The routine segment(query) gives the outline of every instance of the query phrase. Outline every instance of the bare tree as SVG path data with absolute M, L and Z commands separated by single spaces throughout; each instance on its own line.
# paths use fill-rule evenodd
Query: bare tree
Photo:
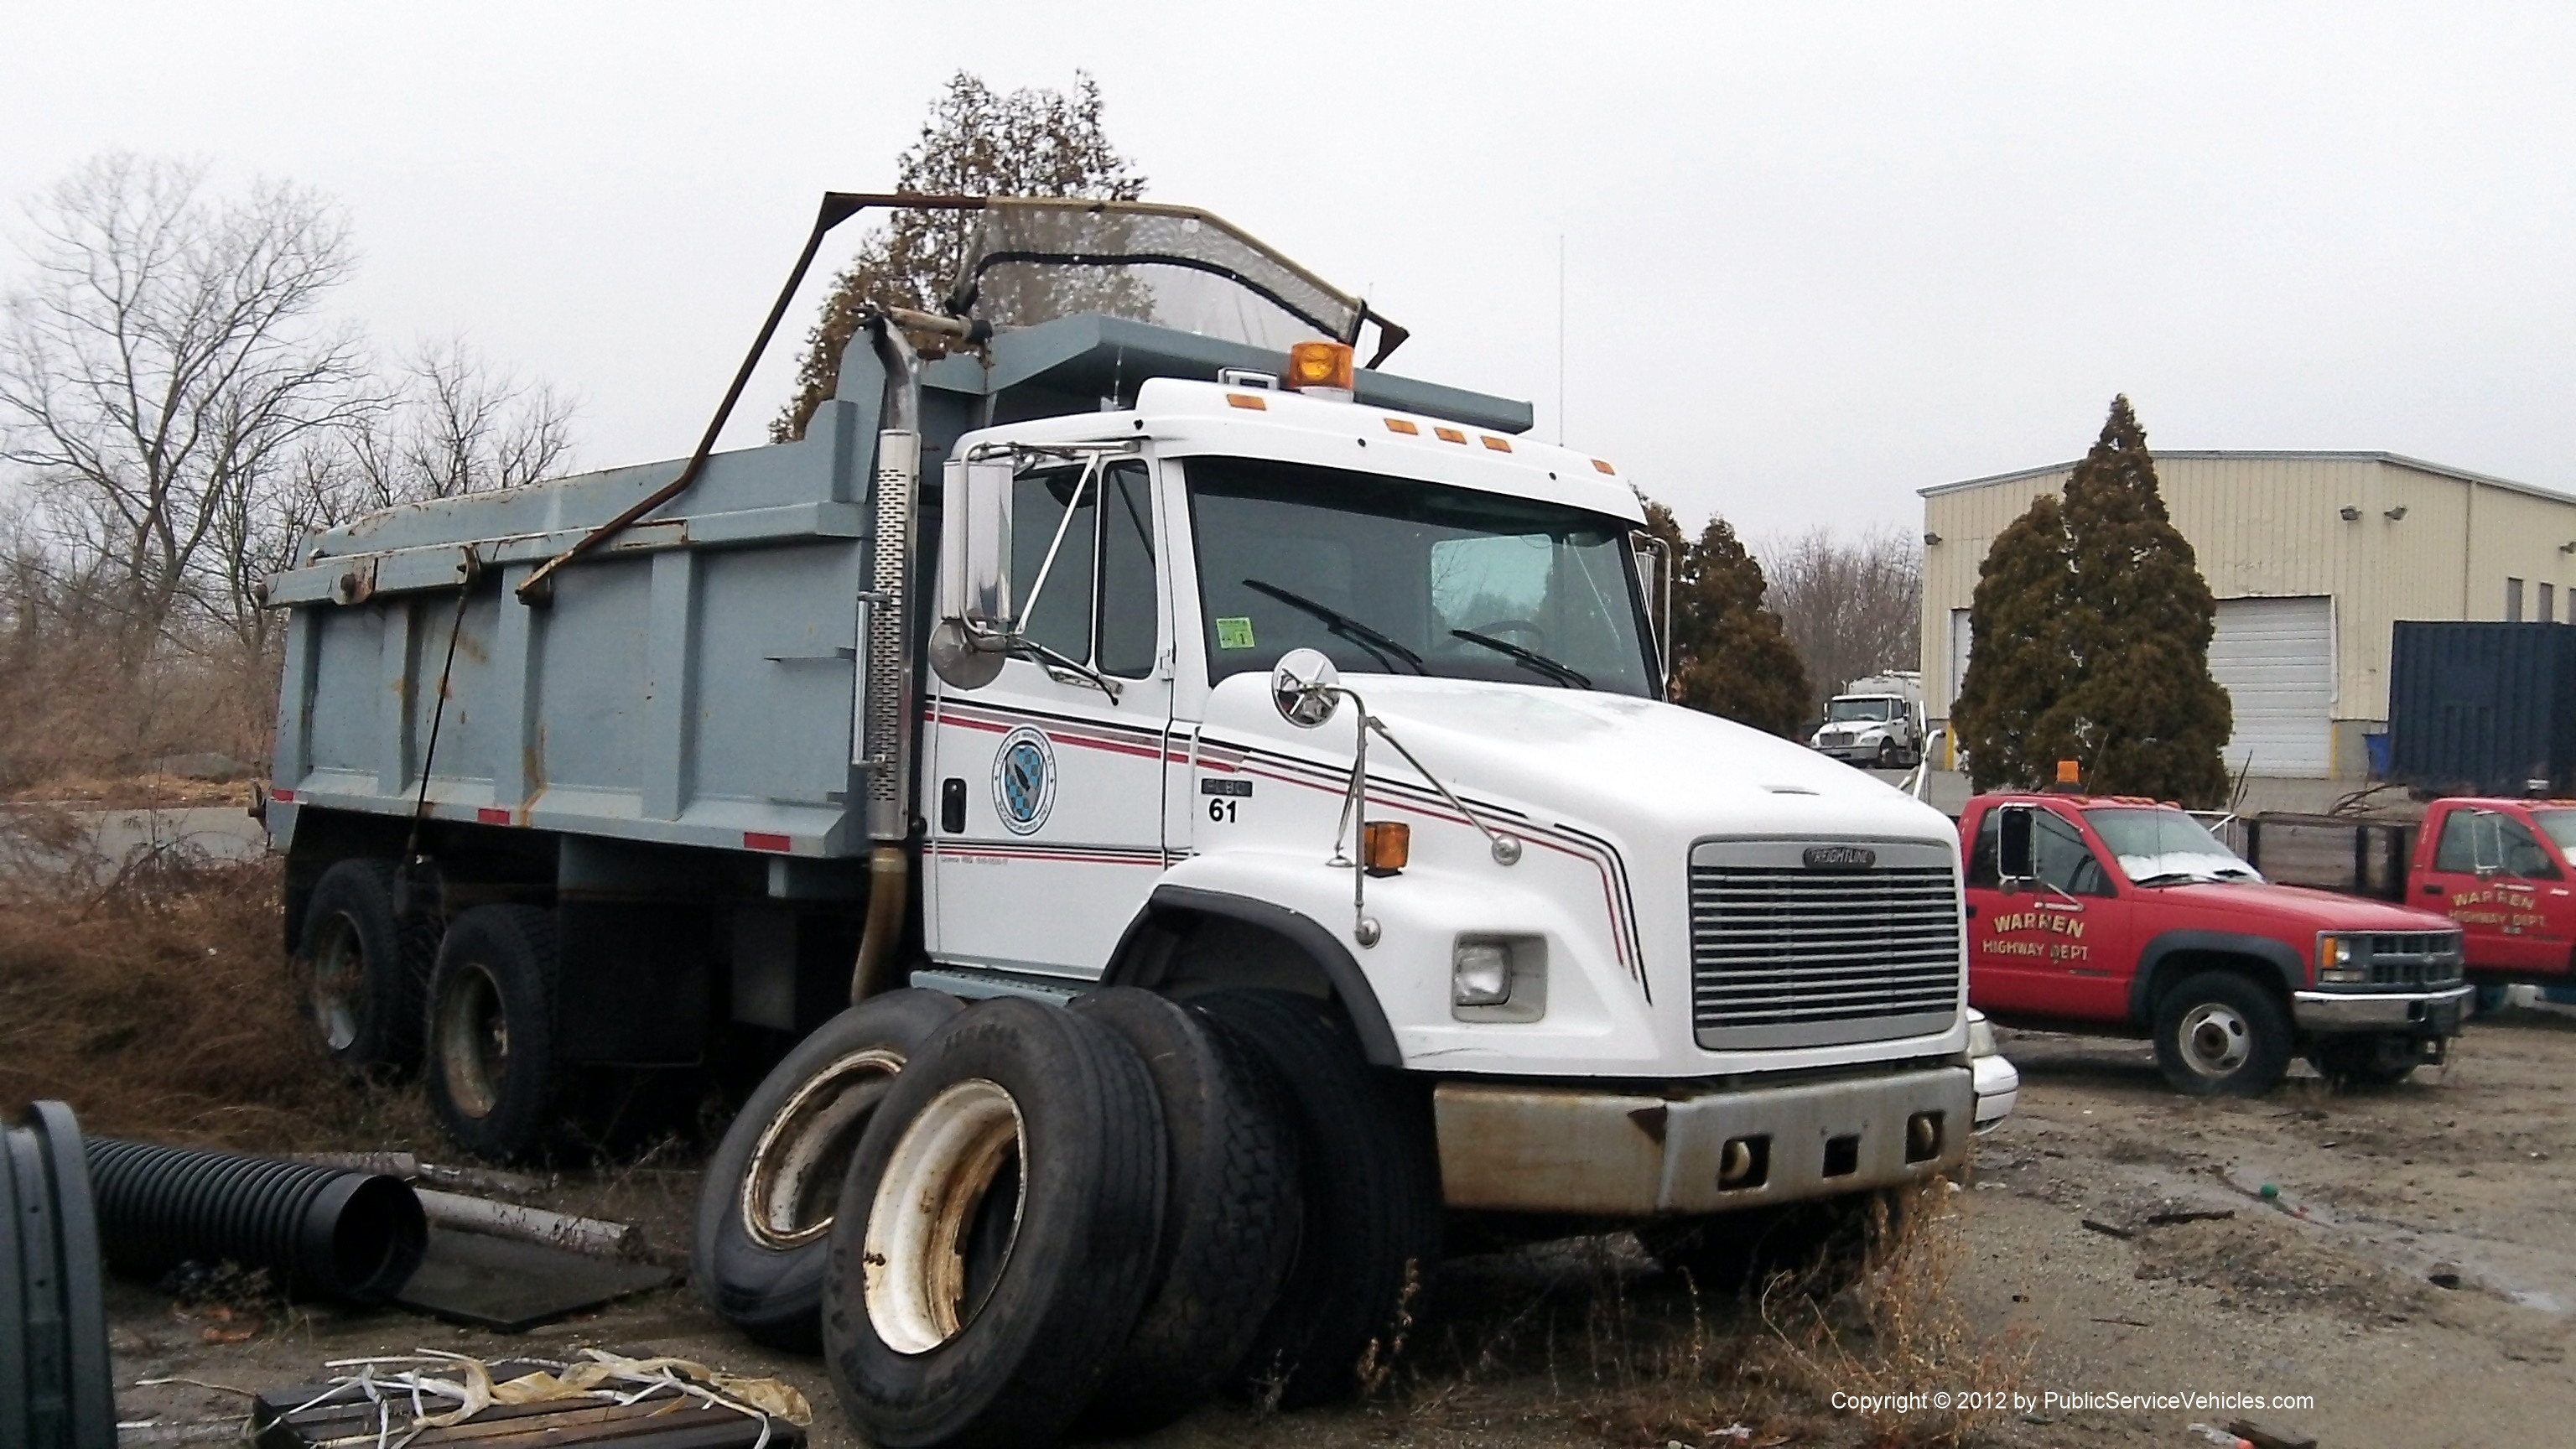
M 572 402 L 547 382 L 526 380 L 493 364 L 459 338 L 417 349 L 391 388 L 391 405 L 361 418 L 345 431 L 363 505 L 366 509 L 524 485 L 556 474 L 571 456 Z
M 1921 553 L 1910 534 L 1892 525 L 1846 537 L 1822 526 L 1784 540 L 1773 540 L 1762 552 L 1770 583 L 1768 605 L 1777 612 L 1817 688 L 1833 691 L 1859 676 L 1920 667 Z
M 321 320 L 319 305 L 354 265 L 346 222 L 336 208 L 309 191 L 264 181 L 236 200 L 205 197 L 203 166 L 112 153 L 93 160 L 29 203 L 31 284 L 7 296 L 0 334 L 0 460 L 17 465 L 41 501 L 53 540 L 102 576 L 102 604 L 115 614 L 119 662 L 135 668 L 185 611 L 225 615 L 238 568 L 221 555 L 240 519 L 256 515 L 280 465 L 316 432 L 346 423 L 371 406 L 358 331 Z

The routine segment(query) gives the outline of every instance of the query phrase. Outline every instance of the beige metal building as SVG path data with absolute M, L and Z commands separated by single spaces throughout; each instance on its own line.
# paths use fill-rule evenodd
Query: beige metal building
M 2382 452 L 2177 451 L 2155 454 L 2163 498 L 2219 602 L 2209 666 L 2234 703 L 2235 731 L 2227 749 L 2228 767 L 2276 777 L 2358 777 L 2366 770 L 2364 735 L 2385 730 L 2393 621 L 2409 619 L 2467 620 L 2558 619 L 2576 624 L 2576 497 Z M 1925 488 L 1922 659 L 1926 712 L 1946 717 L 1971 650 L 1968 616 L 1980 564 L 1993 540 L 2040 494 L 2060 492 L 2075 465 L 2068 463 Z

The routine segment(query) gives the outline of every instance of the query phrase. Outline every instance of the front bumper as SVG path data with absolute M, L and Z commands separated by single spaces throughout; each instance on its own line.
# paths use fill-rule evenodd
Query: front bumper
M 2017 1070 L 2007 1058 L 1997 1054 L 1975 1057 L 1971 1063 L 1975 1096 L 1974 1129 L 1979 1136 L 1991 1131 L 2013 1110 L 2017 1102 L 2019 1079 Z
M 1979 1104 L 1969 1067 L 1949 1066 L 1769 1086 L 1625 1092 L 1452 1081 L 1435 1088 L 1434 1099 L 1444 1197 L 1452 1208 L 1625 1216 L 1712 1211 L 1797 1201 L 1913 1182 L 1955 1169 L 1965 1159 Z M 1730 1142 L 1751 1144 L 1763 1163 L 1758 1182 L 1723 1188 L 1718 1178 Z M 1919 1136 L 1918 1120 L 1931 1129 L 1928 1145 Z
M 2294 1023 L 2302 1031 L 2320 1033 L 2375 1031 L 2406 1031 L 2421 1035 L 2446 1037 L 2457 1034 L 2474 987 L 2466 984 L 2432 991 L 2387 993 L 2352 993 L 2298 990 L 2292 994 Z

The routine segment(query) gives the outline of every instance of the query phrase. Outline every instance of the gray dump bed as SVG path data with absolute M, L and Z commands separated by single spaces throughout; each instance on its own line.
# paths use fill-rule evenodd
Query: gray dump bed
M 714 455 L 693 487 L 595 553 L 554 573 L 551 603 L 523 606 L 512 592 L 537 566 L 678 475 L 679 462 L 609 470 L 523 488 L 395 508 L 314 537 L 294 569 L 271 580 L 269 602 L 291 609 L 272 783 L 281 802 L 379 814 L 409 814 L 424 791 L 431 818 L 806 856 L 855 856 L 867 847 L 862 814 L 872 771 L 854 744 L 863 691 L 881 369 L 862 345 L 847 356 L 839 397 L 817 411 L 805 440 Z M 922 444 L 926 502 L 949 444 L 972 427 L 1098 407 L 1154 376 L 1212 378 L 1221 366 L 1280 371 L 1280 354 L 1124 320 L 1086 314 L 1002 335 L 984 360 L 962 355 L 934 363 L 923 373 Z M 1503 431 L 1527 430 L 1527 404 L 1364 371 L 1357 389 L 1365 400 Z

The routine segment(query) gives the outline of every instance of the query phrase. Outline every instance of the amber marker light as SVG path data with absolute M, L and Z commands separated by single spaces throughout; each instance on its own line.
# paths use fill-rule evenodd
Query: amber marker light
M 1389 431 L 1406 435 L 1418 436 L 1420 432 L 1419 426 L 1409 420 L 1389 417 L 1384 419 L 1385 424 Z
M 1381 877 L 1395 875 L 1405 867 L 1409 859 L 1410 825 L 1402 822 L 1374 821 L 1364 825 L 1363 858 L 1368 875 Z
M 1466 441 L 1466 437 L 1463 432 L 1457 429 L 1447 427 L 1435 426 L 1434 433 L 1441 441 L 1463 445 Z
M 1252 410 L 1266 410 L 1266 400 L 1255 394 L 1228 392 L 1226 396 L 1227 403 L 1234 408 Z
M 1331 341 L 1306 341 L 1292 345 L 1283 385 L 1294 390 L 1323 389 L 1349 394 L 1355 389 L 1355 363 L 1353 350 L 1349 345 Z

